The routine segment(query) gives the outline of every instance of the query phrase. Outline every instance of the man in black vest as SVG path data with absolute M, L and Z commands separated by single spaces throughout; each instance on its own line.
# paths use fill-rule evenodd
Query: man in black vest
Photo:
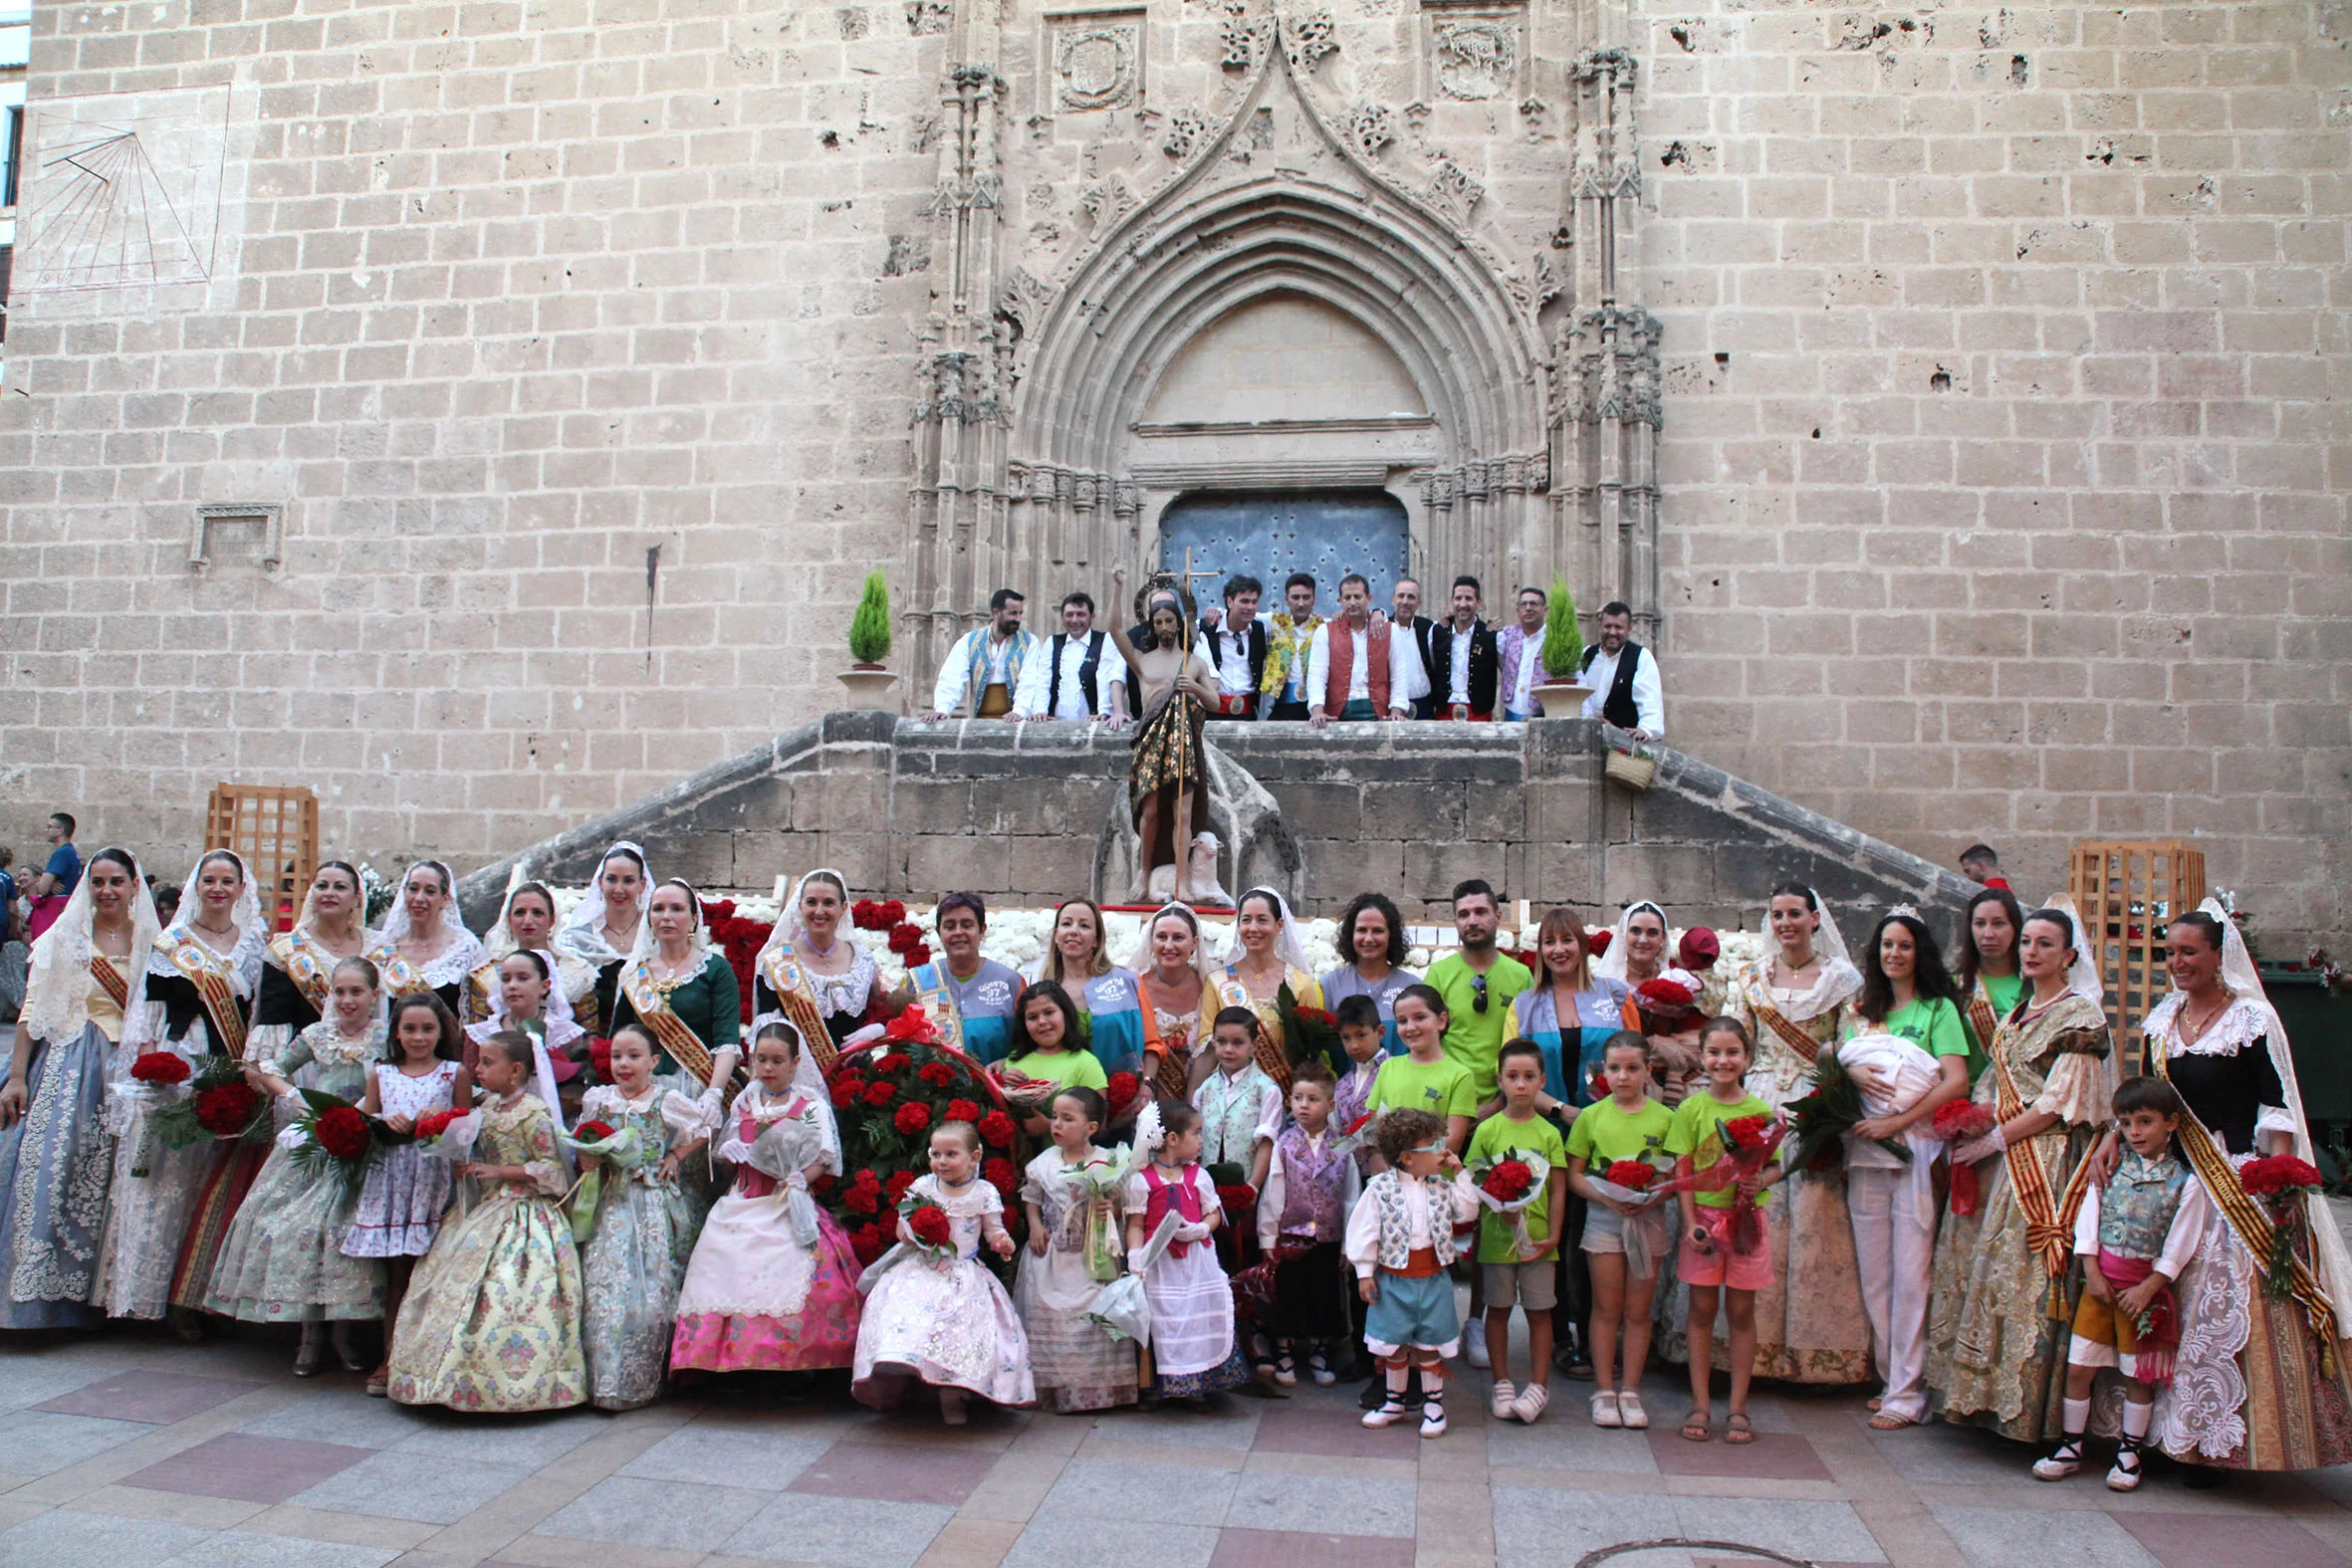
M 1618 600 L 1605 604 L 1599 614 L 1600 642 L 1583 650 L 1581 666 L 1584 682 L 1595 689 L 1582 707 L 1582 718 L 1599 718 L 1644 740 L 1663 739 L 1663 707 L 1661 681 L 1655 656 L 1629 638 L 1632 617 L 1629 606 Z
M 1425 720 L 1432 717 L 1435 709 L 1435 687 L 1431 662 L 1431 636 L 1436 624 L 1421 614 L 1422 590 L 1416 578 L 1400 577 L 1393 590 L 1392 601 L 1393 608 L 1392 625 L 1401 633 L 1410 633 L 1421 673 L 1430 693 L 1412 702 L 1412 717 Z
M 1500 666 L 1495 633 L 1478 616 L 1484 598 L 1478 578 L 1467 574 L 1455 578 L 1451 593 L 1451 618 L 1431 630 L 1428 637 L 1428 665 L 1434 716 L 1463 721 L 1488 722 L 1494 717 Z
M 1268 655 L 1267 627 L 1257 616 L 1264 585 L 1254 576 L 1237 575 L 1227 580 L 1223 587 L 1224 613 L 1220 622 L 1204 626 L 1199 633 L 1198 652 L 1217 673 L 1220 702 L 1208 718 L 1246 720 L 1258 717 L 1261 685 Z
M 1126 670 L 1123 659 L 1101 631 L 1091 627 L 1096 607 L 1088 594 L 1073 590 L 1059 606 L 1063 627 L 1026 664 L 1011 716 L 1017 722 L 1044 718 L 1079 723 L 1124 723 Z

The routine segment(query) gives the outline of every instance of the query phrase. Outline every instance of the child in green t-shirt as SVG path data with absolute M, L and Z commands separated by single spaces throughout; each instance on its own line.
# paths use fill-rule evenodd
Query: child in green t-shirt
M 1637 1391 L 1649 1348 L 1652 1299 L 1657 1280 L 1655 1261 L 1644 1276 L 1628 1273 L 1623 1228 L 1636 1224 L 1657 1225 L 1654 1208 L 1644 1208 L 1606 1195 L 1591 1184 L 1621 1162 L 1639 1161 L 1658 1174 L 1674 1114 L 1648 1094 L 1650 1083 L 1647 1042 L 1638 1030 L 1613 1032 L 1603 1044 L 1602 1072 L 1610 1095 L 1580 1110 L 1567 1137 L 1568 1187 L 1588 1202 L 1582 1242 L 1593 1286 L 1589 1339 L 1598 1388 L 1590 1400 L 1595 1427 L 1645 1429 L 1649 1425 Z M 1623 1377 L 1620 1385 L 1617 1369 L 1620 1324 L 1623 1330 Z M 1662 1226 L 1650 1255 L 1653 1259 L 1664 1251 Z
M 1448 1015 L 1442 996 L 1425 984 L 1412 985 L 1397 993 L 1393 1014 L 1408 1054 L 1382 1060 L 1367 1107 L 1375 1113 L 1392 1108 L 1414 1109 L 1438 1115 L 1445 1125 L 1447 1143 L 1457 1156 L 1464 1150 L 1478 1102 L 1475 1081 L 1469 1069 L 1443 1052 Z
M 1756 1350 L 1755 1293 L 1772 1283 L 1771 1253 L 1762 1233 L 1764 1190 L 1779 1178 L 1777 1162 L 1768 1159 L 1750 1174 L 1733 1176 L 1721 1185 L 1679 1192 L 1685 1232 L 1678 1256 L 1678 1272 L 1689 1287 L 1687 1337 L 1694 1403 L 1680 1431 L 1685 1440 L 1704 1443 L 1709 1437 L 1712 1346 L 1719 1299 L 1729 1320 L 1730 1404 L 1726 1442 L 1737 1445 L 1753 1443 L 1755 1435 L 1746 1410 Z M 1669 1154 L 1688 1157 L 1693 1171 L 1702 1175 L 1739 1152 L 1727 1127 L 1748 1118 L 1772 1119 L 1771 1107 L 1744 1087 L 1754 1048 L 1746 1027 L 1733 1017 L 1716 1017 L 1701 1030 L 1701 1056 L 1706 1088 L 1689 1096 L 1675 1113 L 1665 1146 Z M 1735 1246 L 1736 1224 L 1744 1197 L 1756 1205 L 1757 1237 L 1747 1251 Z
M 1519 1215 L 1529 1240 L 1521 1246 L 1513 1217 L 1489 1210 L 1480 1219 L 1477 1258 L 1482 1272 L 1485 1309 L 1483 1330 L 1494 1371 L 1492 1412 L 1495 1418 L 1534 1423 L 1547 1407 L 1559 1225 L 1564 1218 L 1567 1153 L 1559 1131 L 1534 1105 L 1545 1084 L 1541 1048 L 1531 1039 L 1516 1038 L 1501 1046 L 1497 1062 L 1503 1109 L 1480 1124 L 1470 1141 L 1468 1163 L 1499 1162 L 1529 1154 L 1542 1158 L 1546 1172 L 1537 1194 Z M 1531 1378 L 1524 1391 L 1516 1391 L 1507 1375 L 1509 1323 L 1515 1303 L 1527 1310 Z

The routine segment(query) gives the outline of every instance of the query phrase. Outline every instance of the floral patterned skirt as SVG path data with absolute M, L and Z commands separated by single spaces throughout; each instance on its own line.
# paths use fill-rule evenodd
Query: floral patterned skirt
M 288 1322 L 380 1318 L 384 1304 L 384 1271 L 380 1262 L 344 1255 L 341 1242 L 357 1196 L 355 1190 L 298 1169 L 289 1150 L 273 1148 L 224 1240 L 205 1297 L 206 1310 L 247 1321 Z
M 885 1407 L 893 1402 L 909 1375 L 932 1387 L 956 1387 L 1006 1406 L 1028 1406 L 1037 1400 L 1027 1335 L 1009 1294 L 993 1272 L 975 1258 L 965 1257 L 944 1265 L 910 1255 L 884 1272 L 868 1297 L 860 1323 L 853 1366 L 852 1394 L 864 1403 Z
M 1195 791 L 1195 816 L 1206 819 L 1207 774 L 1202 739 L 1204 709 L 1197 701 L 1174 693 L 1142 723 L 1133 740 L 1128 792 L 1131 812 L 1139 812 L 1143 801 L 1163 787 L 1192 787 Z
M 23 1329 L 86 1326 L 100 1319 L 94 1300 L 115 1156 L 115 1141 L 105 1130 L 103 1119 L 107 1065 L 112 1045 L 94 1024 L 66 1045 L 39 1042 L 29 1067 L 26 1114 L 0 1135 L 0 1327 Z
M 587 1397 L 587 1376 L 580 1334 L 583 1294 L 579 1262 L 568 1219 L 552 1198 L 501 1190 L 443 1229 L 415 1271 L 399 1313 L 389 1360 L 389 1397 L 404 1404 L 435 1404 L 472 1412 L 518 1412 L 559 1409 L 582 1404 Z

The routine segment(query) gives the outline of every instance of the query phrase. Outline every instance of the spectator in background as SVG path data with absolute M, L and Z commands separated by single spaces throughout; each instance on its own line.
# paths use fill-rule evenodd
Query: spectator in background
M 1412 656 L 1417 663 L 1423 695 L 1414 699 L 1411 708 L 1412 717 L 1421 721 L 1433 717 L 1435 705 L 1431 641 L 1437 623 L 1420 613 L 1423 595 L 1419 581 L 1409 576 L 1399 578 L 1393 589 L 1391 623 L 1412 639 Z
M 1977 843 L 1964 850 L 1959 857 L 1959 867 L 1963 874 L 1988 888 L 2009 890 L 2010 884 L 2002 875 L 1996 851 L 1987 844 Z
M 1582 707 L 1583 719 L 1601 719 L 1643 741 L 1663 739 L 1663 699 L 1656 655 L 1629 639 L 1633 613 L 1623 601 L 1611 601 L 1598 612 L 1599 641 L 1583 650 L 1581 668 L 1585 682 L 1594 689 Z
M 25 940 L 36 941 L 61 914 L 81 878 L 84 862 L 73 842 L 78 823 L 70 813 L 58 812 L 50 817 L 46 833 L 53 847 L 44 869 L 34 881 L 31 890 L 31 915 Z
M 1210 719 L 1256 719 L 1269 645 L 1266 626 L 1257 616 L 1264 585 L 1255 576 L 1235 575 L 1223 584 L 1224 613 L 1221 619 L 1213 606 L 1203 614 L 1198 651 L 1218 675 L 1219 699 Z
M 14 861 L 13 848 L 0 843 L 0 1022 L 14 1021 L 19 1015 L 26 987 L 30 949 L 22 939 L 15 911 L 18 897 L 17 885 L 9 870 Z
M 1518 722 L 1536 717 L 1532 689 L 1544 678 L 1539 656 L 1546 626 L 1547 596 L 1543 589 L 1530 586 L 1521 588 L 1517 599 L 1518 623 L 1502 629 L 1497 638 L 1500 672 L 1500 716 L 1505 721 Z

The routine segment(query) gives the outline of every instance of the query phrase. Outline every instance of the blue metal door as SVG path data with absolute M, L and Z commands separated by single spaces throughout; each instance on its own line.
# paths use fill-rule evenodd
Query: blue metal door
M 1212 494 L 1182 496 L 1164 511 L 1161 528 L 1163 570 L 1183 571 L 1189 547 L 1194 571 L 1213 570 L 1215 578 L 1198 581 L 1194 591 L 1204 607 L 1217 603 L 1224 578 L 1246 572 L 1266 584 L 1261 607 L 1269 612 L 1282 607 L 1284 578 L 1301 569 L 1316 578 L 1318 610 L 1326 616 L 1336 612 L 1338 579 L 1353 570 L 1370 579 L 1373 606 L 1386 609 L 1396 580 L 1408 570 L 1409 521 L 1403 504 L 1383 491 Z

